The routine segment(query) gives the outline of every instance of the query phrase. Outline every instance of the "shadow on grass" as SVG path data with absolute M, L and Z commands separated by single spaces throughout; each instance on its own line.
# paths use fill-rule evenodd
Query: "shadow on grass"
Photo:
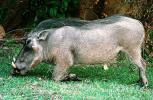
M 111 82 L 114 82 L 125 85 L 140 85 L 136 83 L 139 79 L 138 69 L 133 69 L 135 68 L 134 65 L 129 64 L 125 63 L 120 63 L 122 64 L 119 64 L 111 66 L 110 67 L 108 70 L 104 70 L 102 65 L 82 65 L 72 66 L 69 71 L 71 73 L 75 74 L 82 79 L 83 82 L 85 80 L 92 81 Z M 48 80 L 50 79 L 51 80 L 53 69 L 53 65 L 51 65 L 43 63 L 35 68 L 26 75 L 28 77 L 34 76 L 39 77 L 41 77 Z M 153 78 L 152 74 L 153 72 L 153 68 L 149 67 L 151 68 L 147 68 L 147 73 L 150 85 L 149 88 L 153 88 L 152 82 L 153 84 Z

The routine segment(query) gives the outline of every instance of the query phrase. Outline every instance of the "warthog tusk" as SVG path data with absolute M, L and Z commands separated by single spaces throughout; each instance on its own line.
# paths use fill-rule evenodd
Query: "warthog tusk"
M 13 56 L 13 62 L 17 61 L 16 60 Z
M 16 64 L 15 66 L 14 62 L 12 62 L 12 66 L 15 68 L 16 68 Z

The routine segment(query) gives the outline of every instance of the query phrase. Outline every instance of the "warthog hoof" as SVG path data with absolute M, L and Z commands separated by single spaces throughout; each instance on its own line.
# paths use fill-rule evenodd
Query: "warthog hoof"
M 81 79 L 75 74 L 70 74 L 66 76 L 62 81 L 81 81 Z
M 144 80 L 140 79 L 136 82 L 139 83 L 142 88 L 147 88 L 148 86 L 148 80 L 146 79 Z

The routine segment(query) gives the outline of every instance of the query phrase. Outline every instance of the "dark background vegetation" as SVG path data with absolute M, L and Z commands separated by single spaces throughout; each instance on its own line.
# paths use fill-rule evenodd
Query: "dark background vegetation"
M 60 18 L 75 17 L 79 17 L 79 0 L 3 0 L 1 1 L 0 2 L 1 6 L 0 11 L 0 23 L 5 26 L 5 30 L 10 31 L 13 29 L 26 27 L 29 25 L 34 25 L 39 23 L 40 21 L 51 18 Z
M 25 31 L 29 31 L 33 28 L 40 22 L 46 19 L 57 18 L 64 18 L 75 17 L 85 20 L 92 20 L 100 18 L 104 18 L 115 14 L 119 14 L 129 16 L 135 18 L 139 20 L 143 23 L 146 30 L 146 35 L 145 44 L 143 47 L 144 50 L 146 55 L 143 56 L 146 58 L 146 56 L 150 58 L 153 56 L 153 26 L 153 0 L 0 0 L 0 38 L 4 39 L 4 36 L 7 37 L 11 36 L 12 39 L 15 39 L 17 37 L 21 38 L 25 35 Z

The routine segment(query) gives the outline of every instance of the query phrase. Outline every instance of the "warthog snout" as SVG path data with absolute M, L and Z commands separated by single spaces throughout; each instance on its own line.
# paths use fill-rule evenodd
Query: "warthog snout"
M 12 64 L 13 70 L 11 74 L 14 75 L 26 75 L 24 74 L 28 71 L 25 66 L 21 65 L 23 66 L 21 67 L 22 66 L 17 63 L 16 64 L 14 59 L 13 58 Z M 19 66 L 20 66 L 20 67 L 19 68 Z
M 32 67 L 38 64 L 41 60 L 43 55 L 42 50 L 43 49 L 41 45 L 40 44 L 43 40 L 44 38 L 45 40 L 45 31 L 41 33 L 38 36 L 30 37 L 27 38 L 24 45 L 22 49 L 17 57 L 17 59 L 13 59 L 12 63 L 13 69 L 13 70 L 12 74 L 15 75 L 19 74 L 23 75 Z

